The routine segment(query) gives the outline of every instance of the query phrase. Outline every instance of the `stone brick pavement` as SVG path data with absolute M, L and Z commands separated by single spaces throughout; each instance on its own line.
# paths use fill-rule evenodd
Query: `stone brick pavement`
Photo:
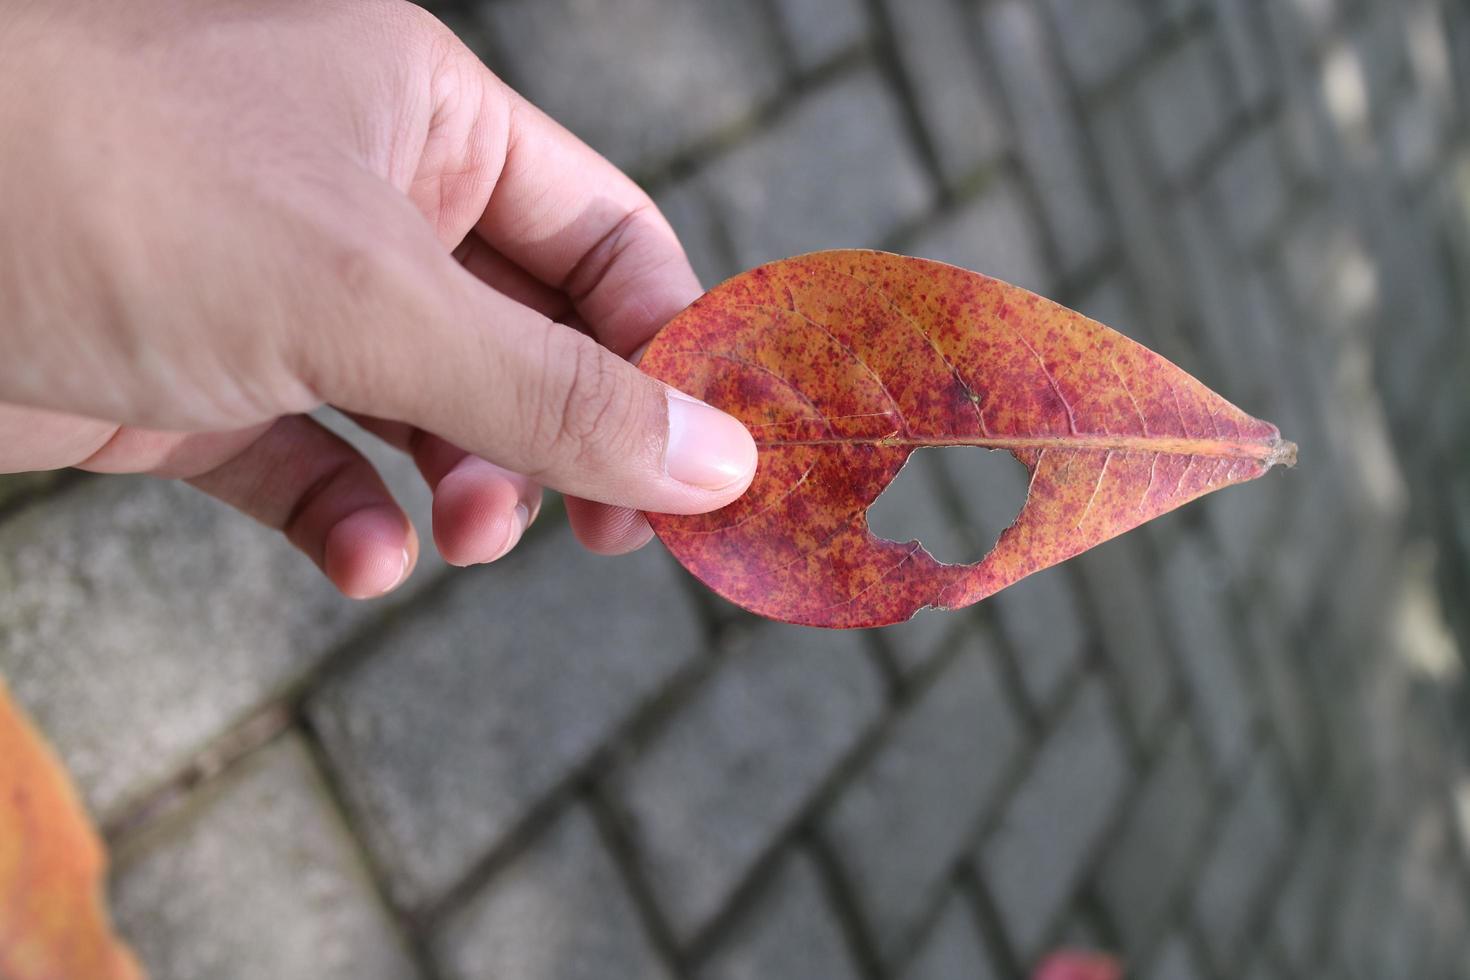
M 0 479 L 0 668 L 70 763 L 117 853 L 112 890 L 121 924 L 157 978 L 980 978 L 1014 976 L 1059 941 L 1115 949 L 1138 978 L 1470 978 L 1470 769 L 1465 750 L 1470 601 L 1470 5 L 1448 0 L 459 0 L 437 9 L 497 70 L 649 186 L 709 282 L 763 259 L 830 245 L 872 245 L 932 255 L 1042 289 L 1146 342 L 1301 442 L 1301 466 L 1216 495 L 969 610 L 869 634 L 829 634 L 755 623 L 706 595 L 656 549 L 617 562 L 582 554 L 550 512 L 513 559 L 461 573 L 428 562 L 403 598 L 366 607 L 340 601 L 283 542 L 182 488 L 142 480 L 38 477 Z M 1005 458 L 955 451 L 921 455 L 876 508 L 885 533 L 922 536 L 951 561 L 979 557 L 1015 511 L 1018 469 Z

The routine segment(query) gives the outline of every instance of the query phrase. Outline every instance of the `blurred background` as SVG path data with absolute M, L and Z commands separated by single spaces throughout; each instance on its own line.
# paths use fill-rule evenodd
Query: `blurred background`
M 156 978 L 994 978 L 1018 976 L 1056 944 L 1116 950 L 1141 979 L 1470 977 L 1470 798 L 1465 671 L 1470 644 L 1470 4 L 1438 0 L 463 0 L 432 8 L 512 84 L 645 183 L 676 227 L 707 286 L 760 261 L 827 246 L 874 246 L 949 260 L 1041 291 L 1145 342 L 1301 445 L 1300 466 L 1211 496 L 968 610 L 869 633 L 811 631 L 756 622 L 711 597 L 654 545 L 630 559 L 583 554 L 552 508 L 508 561 L 466 572 L 427 560 L 392 602 L 349 604 L 280 539 L 186 488 L 158 481 L 61 475 L 0 478 L 0 670 L 66 759 L 112 846 L 115 915 Z M 1006 454 L 922 451 L 874 509 L 875 528 L 954 560 L 978 560 L 1020 506 L 1023 470 Z M 427 504 L 406 460 L 372 450 L 421 519 Z

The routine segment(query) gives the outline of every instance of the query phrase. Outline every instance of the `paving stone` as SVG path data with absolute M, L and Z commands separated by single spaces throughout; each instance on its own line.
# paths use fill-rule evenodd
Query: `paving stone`
M 1215 172 L 1212 183 L 1226 230 L 1237 249 L 1244 252 L 1254 248 L 1281 220 L 1289 205 L 1289 192 L 1285 167 L 1274 130 L 1270 127 L 1257 127 L 1248 137 L 1234 142 Z
M 1102 544 L 1074 560 L 1090 593 L 1107 663 L 1118 677 L 1135 734 L 1146 742 L 1164 717 L 1175 682 L 1173 662 L 1159 619 L 1157 584 L 1146 568 L 1139 538 L 1125 536 Z
M 504 977 L 519 980 L 595 980 L 607 977 L 667 978 L 671 974 L 655 952 L 610 855 L 601 842 L 593 820 L 582 805 L 573 804 L 557 816 L 554 822 L 452 915 L 431 939 L 432 952 L 447 977 L 463 980 Z
M 1053 567 L 1031 575 L 988 600 L 1017 663 L 1028 697 L 1039 710 L 1049 707 L 1061 693 L 1067 681 L 1082 663 L 1089 641 L 1084 615 L 1068 569 Z
M 1292 968 L 1304 976 L 1309 976 L 1320 961 L 1317 954 L 1324 914 L 1330 903 L 1329 893 L 1341 864 L 1341 842 L 1334 814 L 1325 806 L 1320 806 L 1304 834 L 1300 844 L 1293 851 L 1276 909 L 1273 914 L 1277 936 Z
M 809 70 L 860 44 L 868 33 L 868 20 L 861 0 L 776 0 L 775 8 L 779 25 L 799 69 Z
M 897 478 L 883 492 L 869 510 L 869 527 L 877 534 L 898 541 L 918 540 L 942 562 L 968 562 L 978 559 L 964 535 L 955 533 L 955 523 L 942 498 L 937 450 L 919 450 L 912 454 Z M 880 629 L 879 636 L 901 669 L 906 672 L 920 670 L 942 651 L 965 618 L 945 610 L 922 610 L 906 623 Z
M 778 90 L 782 75 L 767 25 L 741 0 L 713 0 L 695 5 L 674 0 L 619 0 L 591 4 L 581 0 L 497 0 L 480 4 L 479 11 L 497 38 L 500 59 L 491 64 L 527 97 L 622 168 L 641 168 L 742 120 Z M 657 56 L 647 46 L 656 39 Z
M 802 98 L 771 128 L 729 153 L 706 171 L 705 184 L 728 228 L 739 264 L 745 269 L 769 260 L 823 248 L 876 246 L 927 209 L 933 194 L 917 156 L 906 138 L 896 100 L 875 71 L 866 69 L 843 76 Z
M 798 851 L 785 857 L 772 880 L 726 935 L 698 976 L 702 980 L 755 980 L 768 977 L 857 978 L 861 975 L 829 905 L 812 859 Z
M 44 492 L 52 488 L 59 480 L 63 471 L 53 470 L 51 471 L 16 473 L 0 473 L 0 509 L 8 506 L 25 497 L 37 498 Z
M 1178 936 L 1173 936 L 1165 943 L 1148 974 L 1149 980 L 1205 980 L 1206 975 L 1186 941 Z
M 879 749 L 852 779 L 821 823 L 822 831 L 836 854 L 877 947 L 886 958 L 895 955 L 912 933 L 930 898 L 955 861 L 959 858 L 1021 742 L 1020 724 L 1004 692 L 994 652 L 982 646 L 968 649 L 942 672 L 896 722 Z
M 1264 707 L 1269 714 L 1293 780 L 1304 791 L 1314 786 L 1320 774 L 1320 749 L 1313 702 L 1315 695 L 1298 662 L 1298 651 L 1288 641 L 1274 612 L 1262 607 L 1254 609 L 1246 624 L 1247 641 L 1262 684 Z
M 1273 473 L 1264 480 L 1218 492 L 1205 502 L 1202 509 L 1212 533 L 1211 542 L 1218 550 L 1230 580 L 1235 583 L 1251 583 L 1268 578 L 1273 560 L 1273 542 L 1277 541 L 1281 526 L 1292 509 L 1292 486 Z
M 1042 293 L 1048 292 L 1053 276 L 1046 254 L 1041 226 L 1034 216 L 1019 184 L 1014 178 L 1003 177 L 980 195 L 925 229 L 913 245 L 912 254 L 947 262 Z
M 1362 70 L 1371 113 L 1375 119 L 1383 119 L 1403 89 L 1409 73 L 1408 52 L 1405 41 L 1405 18 L 1403 9 L 1380 6 L 1368 6 L 1352 34 L 1352 43 Z
M 1276 28 L 1291 38 L 1293 42 L 1304 47 L 1314 46 L 1325 38 L 1342 18 L 1345 7 L 1354 0 L 1295 0 L 1291 3 L 1269 5 L 1270 9 L 1281 14 Z
M 1014 949 L 1026 960 L 1041 952 L 1040 944 L 1072 896 L 1124 795 L 1129 779 L 1127 749 L 1099 683 L 1091 680 L 1082 687 L 1055 728 L 1041 744 L 1024 777 L 1005 806 L 999 824 L 980 850 L 978 860 Z
M 120 930 L 155 980 L 211 978 L 261 978 L 329 980 L 395 980 L 418 975 L 373 888 L 357 847 L 299 739 L 289 735 L 250 756 L 215 781 L 196 789 L 183 805 L 116 851 L 111 886 L 111 909 Z
M 1235 90 L 1243 105 L 1255 108 L 1266 99 L 1274 86 L 1269 43 L 1266 33 L 1265 7 L 1270 5 L 1262 0 L 1214 0 L 1213 7 L 1220 34 L 1231 70 Z
M 1225 976 L 1239 967 L 1240 958 L 1252 941 L 1251 926 L 1264 894 L 1287 851 L 1290 836 L 1289 816 L 1280 779 L 1268 756 L 1257 760 L 1237 799 L 1230 805 L 1196 885 L 1195 910 L 1200 930 L 1212 957 Z
M 1141 80 L 1138 95 L 1154 160 L 1165 180 L 1179 182 L 1202 161 L 1205 152 L 1223 132 L 1228 120 L 1227 109 L 1229 105 L 1213 47 L 1206 38 L 1197 36 L 1172 52 Z
M 1082 660 L 1088 639 L 1079 602 L 1071 586 L 1068 572 L 1061 568 L 1050 568 L 1028 577 L 985 601 L 996 614 L 1004 636 L 1014 652 L 1029 697 L 1039 708 L 1049 705 Z M 1002 529 L 1012 523 L 1027 495 L 1027 471 L 1008 454 L 979 451 L 947 451 L 939 457 L 951 482 L 958 492 L 964 514 L 968 517 L 971 538 L 987 552 Z
M 1387 114 L 1389 131 L 1386 139 L 1398 177 L 1407 188 L 1421 186 L 1430 178 L 1433 167 L 1441 153 L 1445 139 L 1444 119 L 1432 94 L 1420 91 L 1406 98 Z
M 0 671 L 63 757 L 93 812 L 106 817 L 164 778 L 226 727 L 292 684 L 318 662 L 348 631 L 383 609 L 382 603 L 353 603 L 339 596 L 311 563 L 274 533 L 182 484 L 139 477 L 96 479 L 39 506 L 25 508 L 0 525 Z
M 1125 333 L 1161 353 L 1191 373 L 1198 367 L 1198 359 L 1183 341 L 1178 327 L 1181 311 L 1194 301 L 1188 290 L 1189 272 L 1173 235 L 1169 212 L 1145 161 L 1142 121 L 1127 100 L 1119 100 L 1089 112 L 1089 124 L 1103 176 L 1117 216 L 1117 230 L 1131 271 L 1140 290 L 1142 320 Z
M 1006 130 L 998 100 L 992 95 L 974 46 L 971 28 L 960 5 L 948 0 L 884 0 L 899 58 L 914 95 L 916 106 L 943 174 L 950 183 L 960 183 L 1005 148 Z
M 497 565 L 457 576 L 448 590 L 394 622 L 376 638 L 363 663 L 320 690 L 309 709 L 367 839 L 388 873 L 396 900 L 410 907 L 434 899 L 506 835 L 529 807 L 591 755 L 616 727 L 698 653 L 702 639 L 696 617 L 685 601 L 673 562 L 655 549 L 617 560 L 592 556 L 579 548 L 564 529 L 521 546 Z
M 1026 468 L 1008 452 L 966 447 L 945 449 L 937 453 L 938 465 L 959 503 L 962 522 L 957 529 L 968 539 L 971 553 L 978 557 L 990 551 L 1003 531 L 1015 521 L 1026 500 L 1029 486 L 1029 477 Z
M 1093 88 L 1110 79 L 1142 53 L 1149 40 L 1150 28 L 1135 0 L 1047 0 L 1047 7 L 1052 17 L 1064 60 L 1074 79 L 1085 89 Z
M 1165 597 L 1166 623 L 1206 743 L 1217 773 L 1225 777 L 1239 770 L 1250 747 L 1254 710 L 1252 693 L 1240 661 L 1241 652 L 1230 629 L 1220 569 L 1193 539 L 1182 539 L 1167 560 L 1161 576 Z
M 732 648 L 713 676 L 684 703 L 635 758 L 611 775 L 611 788 L 635 845 L 638 860 L 664 914 L 681 941 L 693 937 L 718 913 L 756 860 L 767 851 L 877 716 L 883 699 L 880 679 L 857 634 L 763 624 Z
M 1179 725 L 1171 732 L 1162 757 L 1152 766 L 1119 829 L 1107 847 L 1098 875 L 1099 891 L 1129 950 L 1135 952 L 1147 946 L 1165 916 L 1172 908 L 1183 877 L 1190 869 L 1214 807 L 1207 778 L 1198 760 L 1194 737 L 1185 725 Z
M 701 283 L 708 289 L 740 271 L 725 257 L 713 210 L 696 182 L 682 181 L 668 187 L 654 195 L 655 202 L 678 236 Z
M 1268 953 L 1263 952 L 1257 955 L 1244 975 L 1247 980 L 1279 980 L 1284 976 L 1273 961 Z
M 907 622 L 883 628 L 879 631 L 880 641 L 886 648 L 901 673 L 911 675 L 921 671 L 956 642 L 953 638 L 963 631 L 968 633 L 973 628 L 968 617 L 958 616 L 948 610 L 922 610 Z
M 962 896 L 955 894 L 946 900 L 940 918 L 922 942 L 917 954 L 900 975 L 900 980 L 997 980 L 1001 976 L 994 964 L 994 959 L 976 925 L 974 914 Z
M 981 7 L 982 22 L 1016 125 L 1019 150 L 1038 197 L 1065 272 L 1073 272 L 1097 257 L 1108 243 L 1108 218 L 1084 162 L 1087 158 L 1078 128 L 1078 122 L 1047 43 L 1047 33 L 1039 10 L 1020 0 L 1004 0 Z
M 1077 301 L 1076 310 L 1146 346 L 1150 344 L 1136 301 L 1122 274 L 1115 272 L 1098 281 Z
M 945 562 L 971 562 L 981 557 L 950 511 L 944 495 L 943 459 L 950 450 L 922 448 L 912 453 L 904 467 L 868 510 L 869 528 L 878 534 L 898 542 L 917 540 L 936 557 Z

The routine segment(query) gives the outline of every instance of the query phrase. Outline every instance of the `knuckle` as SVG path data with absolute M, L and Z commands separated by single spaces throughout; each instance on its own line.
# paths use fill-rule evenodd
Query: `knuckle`
M 547 362 L 559 376 L 559 383 L 550 387 L 542 409 L 551 416 L 541 430 L 550 433 L 546 444 L 554 461 L 567 463 L 589 463 L 608 458 L 618 452 L 634 419 L 634 394 L 622 381 L 617 363 L 609 353 L 589 338 L 570 330 L 554 330 Z

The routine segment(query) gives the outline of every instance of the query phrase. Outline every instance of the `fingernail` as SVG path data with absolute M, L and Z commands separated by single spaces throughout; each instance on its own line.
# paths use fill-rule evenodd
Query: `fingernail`
M 749 477 L 756 464 L 756 447 L 747 429 L 729 415 L 673 389 L 668 389 L 668 440 L 665 458 L 665 468 L 668 475 L 681 482 L 707 490 L 722 490 Z
M 494 556 L 491 561 L 499 560 L 511 551 L 523 536 L 530 523 L 530 513 L 525 503 L 518 503 L 514 510 L 513 523 L 504 545 L 499 553 Z
M 410 573 L 411 555 L 408 548 L 404 547 L 402 551 L 402 562 L 399 576 L 393 587 L 396 588 L 406 580 Z

